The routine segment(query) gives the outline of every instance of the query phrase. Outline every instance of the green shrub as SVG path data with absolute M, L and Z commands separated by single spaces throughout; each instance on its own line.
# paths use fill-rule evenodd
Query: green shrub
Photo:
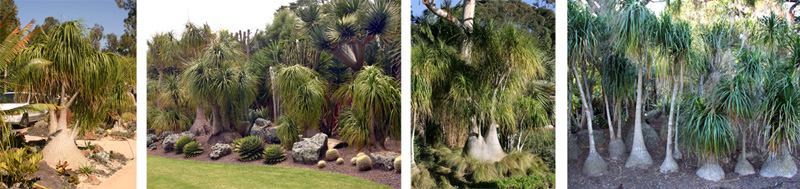
M 523 177 L 512 177 L 496 180 L 484 182 L 480 182 L 470 185 L 470 187 L 475 188 L 553 188 L 555 184 L 555 174 L 549 173 L 547 174 L 535 174 Z
M 317 167 L 320 168 L 324 168 L 326 166 L 326 162 L 324 160 L 320 160 L 317 164 Z
M 287 116 L 280 116 L 276 122 L 277 128 L 277 132 L 279 139 L 286 149 L 291 149 L 294 143 L 300 140 L 299 134 L 300 135 L 302 134 L 298 128 L 297 124 L 293 120 Z
M 337 164 L 340 165 L 344 164 L 344 159 L 342 158 L 338 158 L 336 161 Z
M 264 159 L 265 157 L 264 163 L 267 164 L 276 164 L 281 162 L 285 160 L 285 153 L 284 149 L 281 148 L 280 145 L 271 145 L 264 150 Z
M 78 176 L 75 174 L 71 174 L 73 175 L 70 175 L 68 179 L 68 183 L 69 183 L 73 185 L 79 185 L 80 183 Z
M 7 186 L 13 186 L 18 183 L 27 188 L 32 188 L 34 181 L 33 174 L 37 172 L 40 167 L 37 165 L 43 157 L 42 153 L 36 152 L 29 152 L 29 148 L 20 148 L 14 151 L 9 151 L 0 156 L 0 172 L 4 173 L 0 181 Z
M 187 135 L 180 138 L 175 142 L 174 146 L 174 150 L 179 154 L 183 152 L 183 147 L 190 142 L 194 141 L 195 139 L 191 136 Z
M 79 166 L 78 170 L 76 171 L 80 174 L 87 176 L 95 173 L 96 172 L 95 167 L 87 162 L 86 164 Z
M 555 129 L 539 129 L 533 131 L 529 134 L 529 138 L 526 142 L 524 147 L 526 151 L 541 158 L 551 171 L 555 171 Z
M 359 170 L 362 171 L 366 171 L 371 169 L 372 167 L 372 162 L 369 156 L 364 155 L 362 156 L 357 157 L 356 164 Z
M 110 134 L 110 135 L 115 136 L 117 136 L 125 138 L 132 138 L 133 136 L 133 134 L 125 132 L 124 132 L 115 131 Z
M 325 157 L 326 160 L 331 161 L 335 160 L 340 157 L 339 156 L 338 150 L 334 149 L 331 149 L 327 150 Z
M 183 147 L 183 152 L 185 157 L 188 158 L 196 156 L 203 153 L 203 149 L 201 145 L 201 144 L 196 141 L 191 141 Z
M 237 152 L 239 161 L 251 161 L 263 158 L 265 148 L 265 144 L 264 140 L 259 137 L 255 136 L 250 136 L 234 140 L 233 145 L 233 150 Z

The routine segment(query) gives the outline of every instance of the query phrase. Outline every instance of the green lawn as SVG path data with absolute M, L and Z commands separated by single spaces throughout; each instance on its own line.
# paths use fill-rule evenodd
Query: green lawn
M 157 156 L 148 156 L 147 163 L 147 188 L 154 188 L 391 188 L 391 187 L 364 179 L 345 175 L 299 168 L 291 168 L 272 166 L 234 165 L 236 164 L 214 163 L 165 158 Z

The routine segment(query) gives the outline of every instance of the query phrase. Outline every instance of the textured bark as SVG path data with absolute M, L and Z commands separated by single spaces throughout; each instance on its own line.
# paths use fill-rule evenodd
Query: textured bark
M 190 131 L 193 135 L 198 136 L 204 136 L 202 135 L 210 134 L 211 130 L 211 126 L 205 114 L 205 109 L 201 106 L 197 106 L 196 109 L 196 116 L 194 121 L 190 129 Z
M 644 141 L 642 131 L 642 109 L 643 103 L 642 92 L 644 66 L 639 66 L 638 78 L 637 83 L 637 95 L 635 111 L 634 130 L 634 137 L 632 142 L 632 146 L 629 157 L 626 163 L 625 167 L 629 168 L 633 167 L 640 168 L 646 168 L 652 165 L 652 159 L 647 150 Z

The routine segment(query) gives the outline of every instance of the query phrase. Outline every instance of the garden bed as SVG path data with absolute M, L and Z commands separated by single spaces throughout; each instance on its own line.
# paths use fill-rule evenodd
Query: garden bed
M 359 171 L 356 166 L 350 164 L 349 160 L 358 154 L 353 148 L 342 148 L 338 150 L 341 158 L 345 159 L 346 163 L 339 165 L 332 161 L 327 162 L 327 167 L 320 169 L 314 164 L 309 165 L 300 163 L 293 163 L 291 151 L 286 151 L 286 160 L 274 165 L 274 166 L 296 168 L 301 168 L 328 172 L 337 173 L 360 178 L 386 185 L 396 188 L 400 188 L 401 184 L 401 174 L 394 171 L 395 170 L 388 171 L 380 169 L 373 169 L 369 171 Z M 211 146 L 205 144 L 209 136 L 196 136 L 195 138 L 199 143 L 203 144 L 204 152 L 197 156 L 185 159 L 183 154 L 178 154 L 174 152 L 164 152 L 160 141 L 155 143 L 158 145 L 156 150 L 148 150 L 148 155 L 157 156 L 175 159 L 180 159 L 208 162 L 245 165 L 272 166 L 263 163 L 263 160 L 258 160 L 247 162 L 239 161 L 235 152 L 226 156 L 220 158 L 216 160 L 212 160 L 209 156 Z M 401 146 L 400 141 L 386 140 L 386 146 L 387 150 L 399 152 Z M 377 151 L 377 149 L 372 150 Z M 316 181 L 314 180 L 307 181 Z

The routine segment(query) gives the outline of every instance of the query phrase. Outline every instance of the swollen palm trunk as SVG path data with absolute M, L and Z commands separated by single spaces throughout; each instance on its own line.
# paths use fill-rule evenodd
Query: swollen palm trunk
M 498 138 L 497 131 L 497 124 L 493 123 L 490 129 L 486 132 L 485 139 L 481 133 L 480 128 L 476 126 L 473 126 L 472 132 L 467 140 L 467 144 L 466 146 L 468 155 L 473 158 L 479 160 L 490 162 L 497 162 L 503 159 L 506 155 L 503 151 Z
M 643 70 L 641 66 L 639 68 L 637 86 L 637 91 L 636 110 L 635 114 L 634 135 L 632 148 L 628 159 L 626 163 L 625 167 L 629 168 L 634 167 L 642 168 L 646 168 L 652 165 L 652 159 L 647 150 L 644 141 L 642 131 L 642 106 L 643 100 L 642 96 L 643 74 Z
M 55 135 L 49 140 L 42 151 L 43 153 L 43 160 L 49 165 L 54 168 L 56 163 L 66 161 L 68 162 L 68 168 L 77 169 L 79 165 L 84 165 L 87 161 L 87 160 L 80 151 L 75 143 L 74 138 L 71 134 L 70 130 L 65 127 L 67 126 L 61 127 L 59 126 L 59 128 Z M 59 119 L 65 122 L 66 122 L 66 119 Z
M 210 124 L 208 120 L 205 115 L 205 110 L 203 107 L 199 106 L 197 107 L 196 108 L 196 116 L 194 121 L 190 129 L 190 131 L 193 135 L 198 136 L 202 136 L 210 133 Z

